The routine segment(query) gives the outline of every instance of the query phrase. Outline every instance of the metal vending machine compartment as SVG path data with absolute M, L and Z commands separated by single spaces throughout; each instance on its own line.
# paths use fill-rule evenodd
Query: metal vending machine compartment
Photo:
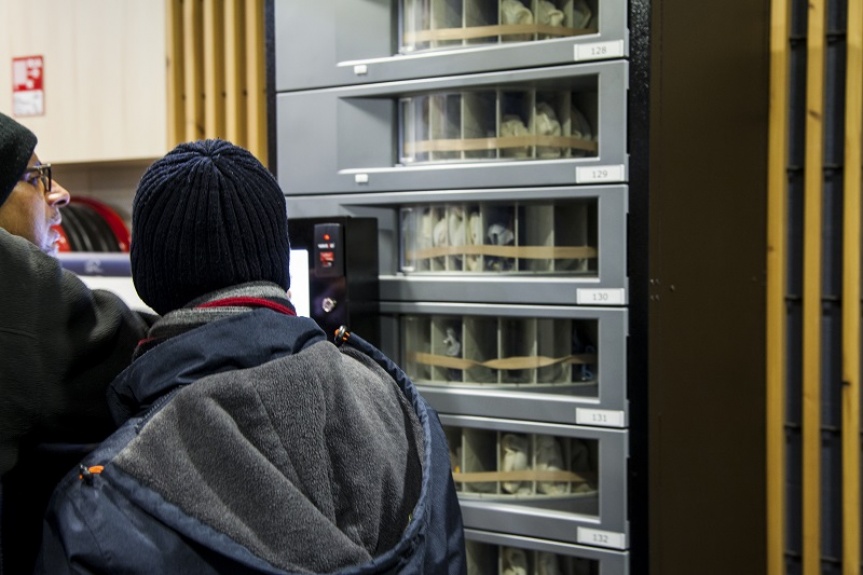
M 298 216 L 319 218 L 340 215 L 375 217 L 379 226 L 380 292 L 381 302 L 457 302 L 552 305 L 623 306 L 627 303 L 626 224 L 627 199 L 625 186 L 577 186 L 548 188 L 501 188 L 459 191 L 456 199 L 452 192 L 442 190 L 328 195 L 325 202 L 315 196 L 287 196 L 289 212 Z
M 308 300 L 308 313 L 330 337 L 343 325 L 378 346 L 380 338 L 379 312 L 377 221 L 373 218 L 330 217 L 289 219 L 289 233 L 293 257 L 306 257 L 308 273 L 307 285 L 296 285 L 292 274 L 291 299 Z
M 284 91 L 385 82 L 435 76 L 474 74 L 499 70 L 623 58 L 628 52 L 628 13 L 626 0 L 378 0 L 344 0 L 340 2 L 311 2 L 299 0 L 280 0 L 274 3 L 276 91 Z
M 440 413 L 521 419 L 561 424 L 623 429 L 628 425 L 628 403 L 626 385 L 625 337 L 628 319 L 626 310 L 595 307 L 581 307 L 438 303 L 398 303 L 383 301 L 381 312 L 390 332 L 398 332 L 399 346 L 391 352 L 425 397 Z
M 301 190 L 304 195 L 321 194 L 393 192 L 456 189 L 489 189 L 494 187 L 616 184 L 627 180 L 626 121 L 627 63 L 615 61 L 495 72 L 468 76 L 452 76 L 344 87 L 338 89 L 279 92 L 276 97 L 277 131 L 293 136 L 279 143 L 278 169 L 286 189 Z M 316 153 L 320 148 L 334 151 L 328 155 Z
M 580 545 L 562 544 L 557 542 L 497 532 L 465 529 L 468 575 L 512 575 L 516 573 L 527 575 L 629 575 L 628 562 L 629 553 L 625 551 L 615 551 Z
M 494 531 L 615 551 L 627 551 L 629 547 L 629 529 L 626 506 L 627 482 L 626 475 L 627 431 L 620 429 L 605 429 L 478 416 L 450 415 L 437 410 L 448 440 L 453 478 L 459 497 L 465 528 L 484 531 Z

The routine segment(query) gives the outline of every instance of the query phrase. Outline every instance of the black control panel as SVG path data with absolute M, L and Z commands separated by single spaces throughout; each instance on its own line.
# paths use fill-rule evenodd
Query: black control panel
M 308 286 L 292 285 L 292 292 L 296 293 L 304 289 L 308 289 L 309 315 L 331 336 L 343 325 L 375 345 L 380 345 L 379 290 L 378 274 L 379 270 L 377 231 L 377 220 L 373 218 L 336 217 L 332 218 L 305 218 L 289 219 L 289 233 L 292 250 L 303 249 L 308 252 Z

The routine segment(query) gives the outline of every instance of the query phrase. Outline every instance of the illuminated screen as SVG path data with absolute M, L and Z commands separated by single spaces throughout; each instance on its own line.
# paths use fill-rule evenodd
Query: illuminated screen
M 291 301 L 295 308 L 298 316 L 310 317 L 310 298 L 309 275 L 309 259 L 308 250 L 304 249 L 291 249 L 289 270 L 291 279 L 290 297 Z

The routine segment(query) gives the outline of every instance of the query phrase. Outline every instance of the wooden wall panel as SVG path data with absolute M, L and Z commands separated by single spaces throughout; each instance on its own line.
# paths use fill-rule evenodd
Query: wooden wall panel
M 184 80 L 184 140 L 191 141 L 206 137 L 204 121 L 203 46 L 203 11 L 202 0 L 183 0 L 183 18 L 181 25 L 183 40 Z
M 860 437 L 861 312 L 861 200 L 863 173 L 861 166 L 863 159 L 863 3 L 859 0 L 848 0 L 847 59 L 844 159 L 844 190 L 842 320 L 843 367 L 842 422 L 843 575 L 860 574 L 861 551 L 860 530 L 861 526 Z
M 806 135 L 805 156 L 804 243 L 803 334 L 803 491 L 803 575 L 821 575 L 821 453 L 822 311 L 822 232 L 824 127 L 824 59 L 826 0 L 809 0 L 807 43 Z
M 768 575 L 791 573 L 860 575 L 861 569 L 861 442 L 860 438 L 861 270 L 863 239 L 861 225 L 861 145 L 863 117 L 863 4 L 858 0 L 773 0 L 771 40 L 772 62 L 770 141 L 768 291 L 768 407 L 767 411 L 768 441 Z
M 224 0 L 204 0 L 203 12 L 204 88 L 205 120 L 205 133 L 222 135 L 226 134 L 225 127 L 226 121 L 225 98 L 225 70 L 228 66 L 225 57 Z
M 226 102 L 225 109 L 226 119 L 225 133 L 228 140 L 236 142 L 247 142 L 247 132 L 246 87 L 245 62 L 243 56 L 245 52 L 245 12 L 242 8 L 240 0 L 225 0 L 224 36 L 225 40 L 225 84 Z
M 183 9 L 181 0 L 167 0 L 166 13 L 167 70 L 166 79 L 167 95 L 167 133 L 168 141 L 166 145 L 171 145 L 182 140 L 185 131 L 184 124 L 185 113 L 183 96 L 184 92 L 185 60 L 183 56 L 183 36 L 182 31 Z
M 786 237 L 788 228 L 787 213 L 787 177 L 789 98 L 788 92 L 789 76 L 788 44 L 790 32 L 790 0 L 773 0 L 771 7 L 771 61 L 768 157 L 768 227 L 767 278 L 767 411 L 766 415 L 767 439 L 766 461 L 767 533 L 767 575 L 783 575 L 785 545 L 784 530 L 786 513 L 785 506 L 785 434 L 784 429 L 786 397 L 785 390 L 786 368 L 786 308 L 785 304 L 787 265 Z
M 265 41 L 263 15 L 264 11 L 263 0 L 247 0 L 245 5 L 246 43 L 246 70 L 247 78 L 246 82 L 248 95 L 247 119 L 248 135 L 247 146 L 262 162 L 267 163 L 267 113 L 266 109 L 267 91 L 265 68 Z
M 265 70 L 266 47 L 263 0 L 171 0 L 182 4 L 181 21 L 172 22 L 172 33 L 182 36 L 184 46 L 182 68 L 185 80 L 182 90 L 184 132 L 172 144 L 202 138 L 223 138 L 247 148 L 263 162 L 267 164 L 267 88 Z

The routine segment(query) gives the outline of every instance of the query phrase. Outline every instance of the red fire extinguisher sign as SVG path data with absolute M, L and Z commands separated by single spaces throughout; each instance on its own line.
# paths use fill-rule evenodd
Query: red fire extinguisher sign
M 44 61 L 42 55 L 35 56 L 15 57 L 12 62 L 13 90 L 13 102 L 12 111 L 14 116 L 39 116 L 44 115 Z

